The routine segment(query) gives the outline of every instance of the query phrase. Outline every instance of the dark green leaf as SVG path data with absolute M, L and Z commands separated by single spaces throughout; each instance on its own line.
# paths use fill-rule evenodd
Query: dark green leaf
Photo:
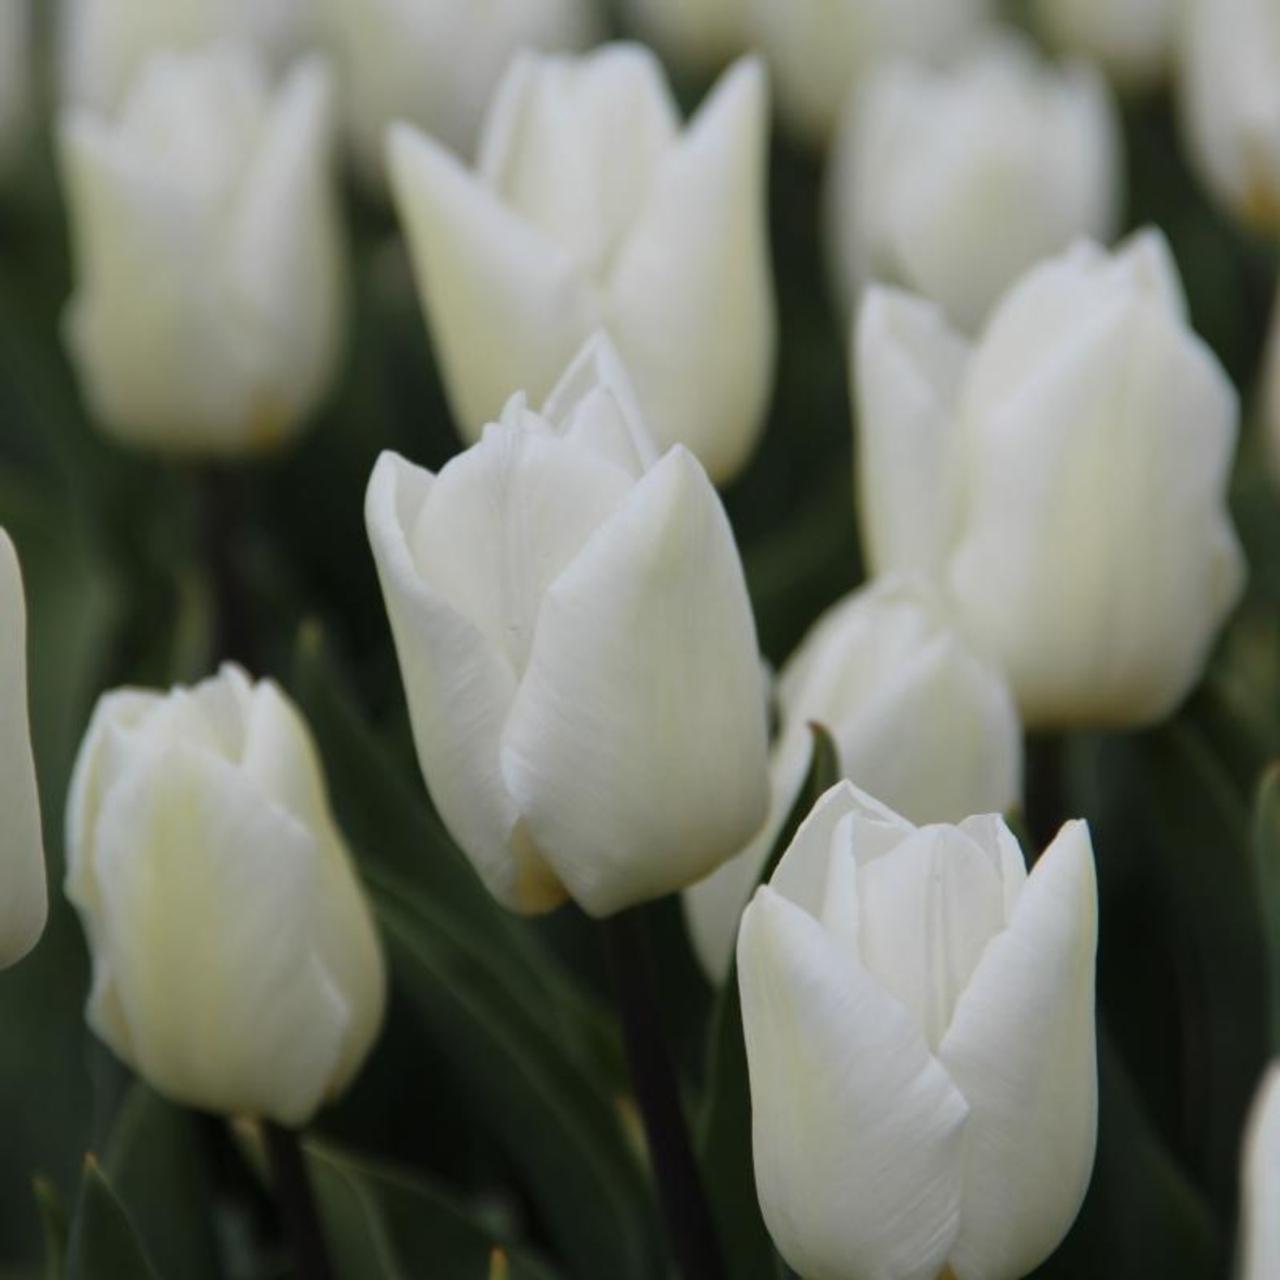
M 127 1214 L 95 1159 L 91 1156 L 85 1160 L 79 1197 L 70 1232 L 66 1273 L 68 1280 L 158 1280 L 159 1273 L 154 1268 Z
M 65 1207 L 57 1189 L 45 1178 L 35 1178 L 33 1182 L 33 1191 L 36 1199 L 43 1231 L 45 1246 L 45 1280 L 64 1280 L 69 1229 Z
M 1269 961 L 1269 1008 L 1272 1052 L 1280 1053 L 1280 762 L 1267 769 L 1259 790 L 1255 810 L 1254 833 L 1254 848 Z

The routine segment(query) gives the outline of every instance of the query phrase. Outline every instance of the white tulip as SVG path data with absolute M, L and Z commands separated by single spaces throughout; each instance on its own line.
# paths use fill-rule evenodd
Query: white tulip
M 940 601 L 924 581 L 890 577 L 854 593 L 824 613 L 784 668 L 777 686 L 780 726 L 771 760 L 770 814 L 760 832 L 743 851 L 683 895 L 694 949 L 710 978 L 721 983 L 727 975 L 740 918 L 801 789 L 811 756 L 810 722 L 820 723 L 833 734 L 842 774 L 914 822 L 957 821 L 973 813 L 1006 812 L 1019 802 L 1021 789 L 1021 731 L 1012 695 L 1001 673 L 970 650 L 944 617 Z
M 1280 1062 L 1273 1062 L 1262 1081 L 1250 1113 L 1244 1140 L 1241 1213 L 1240 1280 L 1271 1280 L 1280 1275 Z
M 31 13 L 28 0 L 0 0 L 0 175 L 11 167 L 25 146 L 31 123 L 31 67 L 34 56 L 31 28 Z
M 946 1266 L 960 1280 L 1013 1280 L 1030 1272 L 1057 1247 L 1079 1210 L 1091 1174 L 1096 1140 L 1097 1092 L 1094 1003 L 1097 900 L 1091 841 L 1084 822 L 1067 823 L 1028 876 L 1017 841 L 997 816 L 970 818 L 958 826 L 914 827 L 845 781 L 826 793 L 801 827 L 768 886 L 758 889 L 742 920 L 738 960 L 752 1104 L 755 1174 L 766 1225 L 788 1264 L 809 1280 L 935 1280 Z
M 278 65 L 303 44 L 308 0 L 59 0 L 61 75 L 61 90 L 64 100 L 108 113 L 118 108 L 152 56 L 163 51 L 192 50 L 218 40 L 245 40 Z
M 6 764 L 0 779 L 0 907 L 0 968 L 7 968 L 28 953 L 41 936 L 47 916 L 47 894 L 40 808 L 28 719 L 25 602 L 19 563 L 11 539 L 0 529 L 0 756 Z
M 477 443 L 434 475 L 384 453 L 369 483 L 366 516 L 401 666 L 423 775 L 441 816 L 497 900 L 524 913 L 549 909 L 569 895 L 599 917 L 699 880 L 749 839 L 763 820 L 767 793 L 765 709 L 754 628 L 743 573 L 725 514 L 699 463 L 680 445 L 658 460 L 616 354 L 602 337 L 585 347 L 539 415 L 518 395 Z
M 685 443 L 718 482 L 736 473 L 757 440 L 772 380 L 775 324 L 765 219 L 766 84 L 761 66 L 746 60 L 727 72 L 684 132 L 662 71 L 652 54 L 637 45 L 612 45 L 582 59 L 522 55 L 509 70 L 487 119 L 477 172 L 468 171 L 440 144 L 405 125 L 392 129 L 389 152 L 393 184 L 454 416 L 468 441 L 499 413 L 510 385 L 543 397 L 583 341 L 599 327 L 607 330 L 628 365 L 648 421 L 662 446 Z
M 974 347 L 950 331 L 936 306 L 892 290 L 869 290 L 855 335 L 860 505 L 866 551 L 875 571 L 912 570 L 935 577 L 970 639 L 1007 672 L 1026 723 L 1036 726 L 1131 726 L 1159 721 L 1173 710 L 1199 678 L 1220 625 L 1242 593 L 1246 566 L 1224 501 L 1238 423 L 1237 396 L 1215 356 L 1189 327 L 1177 272 L 1163 236 L 1148 230 L 1112 254 L 1084 243 L 1028 272 L 1001 301 Z
M 639 33 L 682 69 L 693 72 L 719 69 L 744 50 L 748 43 L 744 0 L 626 0 L 626 10 Z
M 566 52 L 590 45 L 600 26 L 589 0 L 379 0 L 318 0 L 319 30 L 341 73 L 346 130 L 363 177 L 376 189 L 384 185 L 384 144 L 387 127 L 399 119 L 418 127 L 464 157 L 471 158 L 486 109 L 513 56 L 523 48 Z
M 66 313 L 65 336 L 91 408 L 106 430 L 128 443 L 174 453 L 234 456 L 269 449 L 296 433 L 331 381 L 338 362 L 344 309 L 344 264 L 331 171 L 331 90 L 325 70 L 314 62 L 297 68 L 273 95 L 261 67 L 246 50 L 222 45 L 200 54 L 159 56 L 149 65 L 114 124 L 79 108 L 63 113 L 61 151 L 73 232 L 78 287 Z
M 1098 62 L 1117 83 L 1127 88 L 1142 89 L 1151 87 L 1166 75 L 1173 57 L 1178 21 L 1184 0 L 1033 0 L 1033 13 L 1037 24 L 1052 45 L 1066 52 L 1084 56 Z
M 1181 114 L 1190 158 L 1214 196 L 1237 217 L 1254 228 L 1273 233 L 1280 229 L 1280 9 L 1270 0 L 1188 0 L 1184 23 L 1181 71 L 1179 82 Z
M 824 143 L 834 129 L 851 88 L 878 63 L 901 54 L 929 58 L 945 55 L 988 15 L 991 0 L 741 0 L 747 5 L 748 29 L 755 45 L 765 53 L 775 82 L 779 108 L 792 129 L 813 143 Z
M 273 682 L 252 683 L 240 669 L 226 665 L 215 679 L 164 694 L 126 688 L 100 699 L 75 765 L 67 814 L 67 894 L 80 913 L 92 955 L 93 981 L 86 1014 L 93 1031 L 161 1093 L 190 1106 L 299 1125 L 350 1084 L 377 1036 L 385 1002 L 384 964 L 373 920 L 329 807 L 321 765 L 303 719 Z
M 836 143 L 828 186 L 831 258 L 845 304 L 852 307 L 862 287 L 874 279 L 900 284 L 941 303 L 955 322 L 971 330 L 1023 271 L 1084 235 L 1109 240 L 1119 214 L 1119 125 L 1107 85 L 1093 69 L 1081 64 L 1056 69 L 1041 61 L 1027 43 L 1010 35 L 983 43 L 946 71 L 909 61 L 889 63 L 873 72 L 852 98 Z

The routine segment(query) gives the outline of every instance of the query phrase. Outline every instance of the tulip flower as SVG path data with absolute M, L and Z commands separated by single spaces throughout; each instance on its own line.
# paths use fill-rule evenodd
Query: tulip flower
M 495 898 L 518 912 L 546 911 L 571 895 L 592 915 L 605 916 L 699 880 L 752 836 L 764 817 L 767 793 L 765 704 L 754 626 L 740 562 L 725 514 L 700 465 L 682 445 L 657 455 L 616 352 L 599 336 L 583 349 L 539 414 L 518 395 L 476 444 L 433 475 L 388 452 L 377 462 L 367 495 L 367 522 L 401 666 L 423 777 L 443 820 Z
M 979 26 L 992 7 L 989 0 L 830 0 L 740 0 L 746 5 L 751 41 L 765 53 L 776 87 L 780 110 L 792 130 L 814 144 L 824 143 L 834 130 L 850 89 L 880 62 L 902 55 L 932 58 L 951 53 L 957 43 Z
M 752 1106 L 755 1176 L 765 1222 L 784 1259 L 807 1280 L 934 1280 L 947 1269 L 960 1280 L 1014 1280 L 1029 1273 L 1054 1250 L 1077 1215 L 1090 1178 L 1096 1142 L 1097 1094 L 1094 1006 L 1097 899 L 1091 840 L 1084 822 L 1068 822 L 1028 875 L 1016 840 L 997 816 L 969 818 L 958 826 L 913 826 L 845 781 L 826 793 L 801 827 L 769 884 L 760 888 L 742 917 L 738 961 Z
M 1134 90 L 1150 88 L 1167 74 L 1172 59 L 1182 0 L 1032 0 L 1035 22 L 1051 46 L 1097 61 L 1119 85 Z
M 975 47 L 970 55 L 943 71 L 910 61 L 890 63 L 872 73 L 852 99 L 837 140 L 829 184 L 831 257 L 845 304 L 853 306 L 862 287 L 873 279 L 900 284 L 940 303 L 956 323 L 970 331 L 1022 272 L 1083 236 L 1109 239 L 1119 215 L 1119 125 L 1107 86 L 1097 72 L 1082 63 L 1057 69 L 1042 62 L 1027 43 L 1008 35 Z
M 250 43 L 263 55 L 279 65 L 302 45 L 308 0 L 59 0 L 62 99 L 105 113 L 117 109 L 153 55 L 166 51 L 191 51 L 218 40 L 240 40 Z
M 6 0 L 0 7 L 0 175 L 10 168 L 25 144 L 30 123 L 31 103 L 30 65 L 33 57 L 28 0 Z
M 269 450 L 294 434 L 324 394 L 337 367 L 344 305 L 343 259 L 330 168 L 330 84 L 318 64 L 300 66 L 273 95 L 258 63 L 246 50 L 221 46 L 195 55 L 159 55 L 148 67 L 114 124 L 79 108 L 65 112 L 60 123 L 62 165 L 71 214 L 77 285 L 65 317 L 65 337 L 90 407 L 106 431 L 128 443 L 172 454 L 234 456 Z
M 1026 723 L 1036 727 L 1129 726 L 1153 723 L 1169 715 L 1199 678 L 1219 626 L 1242 592 L 1246 568 L 1225 501 L 1238 417 L 1237 396 L 1214 354 L 1190 329 L 1176 268 L 1162 235 L 1148 230 L 1111 254 L 1084 243 L 1028 272 L 1000 301 L 976 345 L 965 344 L 931 304 L 892 290 L 869 291 L 855 336 L 859 471 L 864 543 L 875 571 L 912 570 L 933 576 L 976 648 L 1004 667 Z
M 626 9 L 636 30 L 680 68 L 694 73 L 718 70 L 746 48 L 748 43 L 744 0 L 627 0 Z
M 811 722 L 827 726 L 838 750 L 842 774 L 914 822 L 958 821 L 973 813 L 1007 811 L 1019 802 L 1021 789 L 1021 730 L 1012 695 L 1000 671 L 972 651 L 946 620 L 940 600 L 925 582 L 889 576 L 844 598 L 819 619 L 782 671 L 777 688 L 780 728 L 771 759 L 770 811 L 764 825 L 748 847 L 684 894 L 685 911 L 696 953 L 713 982 L 725 981 L 742 913 L 802 787 L 810 758 Z
M 1280 1272 L 1280 1062 L 1275 1062 L 1269 1068 L 1260 1086 L 1246 1127 L 1243 1158 L 1240 1257 L 1239 1280 L 1273 1280 Z
M 612 44 L 581 60 L 521 55 L 506 74 L 485 126 L 477 172 L 469 171 L 441 145 L 405 125 L 392 129 L 389 151 L 393 185 L 454 417 L 470 442 L 499 412 L 513 384 L 540 400 L 586 338 L 598 328 L 606 329 L 627 363 L 648 422 L 660 445 L 686 444 L 718 482 L 732 476 L 748 458 L 757 439 L 772 380 L 774 316 L 765 221 L 766 88 L 760 65 L 746 60 L 727 72 L 684 132 L 659 64 L 640 46 Z
M 379 1032 L 385 998 L 384 966 L 374 923 L 328 803 L 321 765 L 304 720 L 273 682 L 254 683 L 230 664 L 215 678 L 165 694 L 126 688 L 100 699 L 75 764 L 67 813 L 67 894 L 81 915 L 94 966 L 86 1017 L 95 1033 L 156 1089 L 174 1100 L 211 1111 L 262 1117 L 295 1127 L 347 1088 Z
M 1179 92 L 1182 122 L 1190 159 L 1214 197 L 1238 219 L 1258 231 L 1274 234 L 1280 227 L 1280 15 L 1269 0 L 1188 0 L 1184 21 Z
M 30 951 L 42 933 L 47 915 L 47 895 L 40 807 L 28 720 L 26 662 L 26 613 L 21 573 L 14 546 L 5 532 L 0 529 L 0 756 L 6 765 L 0 777 L 0 893 L 0 969 L 12 965 Z
M 420 0 L 318 0 L 319 32 L 341 71 L 345 125 L 359 169 L 368 184 L 380 190 L 384 184 L 384 141 L 388 125 L 403 120 L 425 131 L 462 156 L 471 158 L 488 103 L 514 54 L 523 48 L 568 52 L 591 44 L 600 26 L 590 0 Z

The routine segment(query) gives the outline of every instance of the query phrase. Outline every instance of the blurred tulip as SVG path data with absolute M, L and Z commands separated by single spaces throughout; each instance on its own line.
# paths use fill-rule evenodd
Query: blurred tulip
M 0 5 L 0 176 L 10 169 L 25 146 L 31 124 L 31 66 L 34 55 L 31 33 L 31 13 L 28 0 L 4 0 Z
M 190 51 L 219 40 L 244 40 L 279 65 L 303 45 L 309 0 L 60 0 L 61 88 L 63 100 L 108 114 L 118 108 L 152 57 L 159 52 Z
M 625 8 L 638 32 L 681 69 L 693 73 L 718 70 L 747 48 L 748 42 L 744 0 L 626 0 Z
M 347 133 L 362 176 L 374 189 L 384 187 L 385 130 L 397 120 L 417 126 L 469 160 L 487 107 L 514 54 L 525 48 L 553 51 L 575 50 L 590 45 L 600 27 L 591 0 L 353 0 L 318 0 L 319 30 L 339 69 Z
M 76 761 L 67 814 L 68 896 L 81 914 L 94 965 L 87 1017 L 94 1032 L 161 1093 L 186 1104 L 221 1113 L 248 1114 L 298 1126 L 347 1087 L 364 1060 L 380 1028 L 385 998 L 385 971 L 373 920 L 328 804 L 322 769 L 305 722 L 273 682 L 251 683 L 241 669 L 226 665 L 216 678 L 166 694 L 125 689 L 101 698 Z
M 499 412 L 510 385 L 543 397 L 582 342 L 599 327 L 607 330 L 627 363 L 648 421 L 662 446 L 685 443 L 718 482 L 742 467 L 757 440 L 772 382 L 774 314 L 765 219 L 766 86 L 760 65 L 746 60 L 727 72 L 683 134 L 669 90 L 653 54 L 638 46 L 613 44 L 582 60 L 521 55 L 503 81 L 485 128 L 477 173 L 468 172 L 442 145 L 404 125 L 390 134 L 390 163 L 396 200 L 413 255 L 419 287 L 456 420 L 469 441 Z
M 1280 230 L 1280 9 L 1269 0 L 1187 0 L 1179 88 L 1182 121 L 1190 159 L 1217 200 L 1239 219 L 1256 230 L 1274 234 Z
M 1097 1110 L 1094 998 L 1097 907 L 1093 857 L 1087 825 L 1068 822 L 1028 875 L 1016 840 L 997 816 L 971 818 L 957 826 L 914 827 L 846 782 L 827 792 L 801 827 L 768 886 L 761 886 L 742 918 L 738 960 L 752 1103 L 755 1179 L 766 1223 L 786 1262 L 809 1280 L 936 1280 L 945 1267 L 964 1280 L 1014 1280 L 1029 1273 L 1052 1252 L 1072 1224 L 1087 1188 L 1094 1158 Z
M 1280 1275 L 1280 1061 L 1271 1065 L 1262 1082 L 1249 1117 L 1244 1142 L 1241 1213 L 1240 1280 L 1273 1280 Z
M 27 698 L 26 613 L 21 571 L 14 547 L 7 535 L 0 529 L 0 756 L 6 764 L 0 778 L 0 905 L 0 969 L 12 965 L 30 951 L 42 933 L 47 915 L 47 893 L 39 797 L 29 728 Z
M 865 546 L 875 571 L 912 570 L 935 577 L 975 646 L 1004 667 L 1026 723 L 1038 727 L 1142 725 L 1167 717 L 1199 678 L 1220 625 L 1242 592 L 1246 569 L 1225 500 L 1238 419 L 1237 395 L 1213 353 L 1190 329 L 1175 265 L 1162 235 L 1148 230 L 1111 254 L 1085 243 L 1031 270 L 1005 295 L 973 348 L 948 329 L 937 307 L 889 289 L 869 290 L 855 334 L 860 504 Z
M 1174 50 L 1177 23 L 1184 0 L 1032 0 L 1035 22 L 1050 44 L 1064 52 L 1087 57 L 1099 63 L 1120 87 L 1135 89 L 1150 88 L 1167 74 Z
M 746 5 L 751 42 L 765 53 L 774 80 L 780 110 L 792 129 L 812 143 L 823 144 L 834 130 L 850 90 L 879 62 L 901 55 L 933 58 L 947 53 L 988 15 L 991 0 L 740 0 Z
M 901 284 L 942 304 L 952 319 L 966 329 L 975 328 L 1001 293 L 1026 269 L 1085 235 L 1109 240 L 1117 222 L 1121 179 L 1119 123 L 1105 82 L 1090 66 L 1050 67 L 1022 40 L 1007 36 L 975 47 L 969 56 L 944 72 L 913 62 L 893 62 L 874 72 L 852 99 L 837 140 L 829 183 L 831 257 L 845 304 L 852 308 L 862 287 L 874 279 Z
M 160 55 L 149 66 L 114 124 L 75 108 L 61 117 L 61 156 L 72 222 L 78 288 L 66 312 L 65 337 L 90 406 L 105 429 L 127 443 L 171 453 L 232 456 L 268 450 L 296 433 L 324 394 L 338 366 L 344 306 L 344 265 L 331 167 L 331 95 L 328 77 L 317 63 L 300 66 L 273 96 L 261 68 L 246 50 L 223 46 L 195 55 Z
M 824 613 L 782 671 L 777 691 L 781 725 L 771 761 L 770 811 L 764 826 L 745 850 L 684 894 L 684 906 L 696 952 L 710 978 L 722 983 L 727 973 L 741 915 L 802 786 L 810 757 L 811 721 L 827 726 L 838 748 L 842 774 L 914 822 L 958 821 L 974 813 L 1005 812 L 1021 801 L 1021 732 L 1011 692 L 999 671 L 972 652 L 948 624 L 938 601 L 926 582 L 888 577 L 851 595 Z
M 741 566 L 725 514 L 699 463 L 680 445 L 658 460 L 617 355 L 600 336 L 581 352 L 539 415 L 518 395 L 476 444 L 433 475 L 388 452 L 379 460 L 370 483 L 365 512 L 402 669 L 422 772 L 440 814 L 494 896 L 514 911 L 551 909 L 569 894 L 594 916 L 606 915 L 697 881 L 750 838 L 764 818 L 767 789 L 765 708 L 754 627 Z

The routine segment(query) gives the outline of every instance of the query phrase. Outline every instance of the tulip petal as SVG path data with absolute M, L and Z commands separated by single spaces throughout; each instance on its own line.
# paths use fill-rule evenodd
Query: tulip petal
M 728 521 L 702 469 L 685 449 L 676 447 L 642 479 L 545 594 L 528 666 L 503 736 L 502 763 L 507 784 L 535 842 L 577 901 L 592 914 L 603 915 L 690 884 L 742 846 L 763 821 L 766 803 L 766 727 L 755 632 L 742 571 Z
M 856 385 L 859 506 L 863 539 L 876 574 L 902 570 L 936 577 L 943 563 L 957 512 L 958 497 L 956 400 L 971 353 L 966 343 L 950 329 L 939 306 L 894 289 L 875 287 L 867 289 L 854 332 L 852 366 Z
M 1268 1280 L 1280 1274 L 1280 1064 L 1273 1063 L 1261 1083 L 1247 1123 L 1243 1159 L 1242 1217 L 1240 1234 L 1241 1280 Z
M 1074 821 L 1063 828 L 1029 876 L 1008 928 L 991 941 L 958 1005 L 938 1054 L 971 1109 L 965 1144 L 964 1196 L 960 1230 L 950 1261 L 958 1280 L 1014 1280 L 1031 1272 L 1056 1247 L 1076 1217 L 1090 1179 L 1096 1142 L 1097 1092 L 1094 1004 L 1097 897 L 1093 857 L 1087 825 Z
M 815 920 L 767 886 L 760 888 L 744 915 L 737 949 L 752 1102 L 756 1181 L 767 1226 L 790 1267 L 811 1280 L 935 1280 L 950 1254 L 958 1227 L 966 1102 L 929 1051 L 911 1016 L 850 957 L 836 948 Z
M 517 686 L 510 666 L 481 632 L 421 580 L 409 542 L 409 531 L 416 523 L 434 478 L 392 453 L 382 454 L 371 477 L 366 502 L 366 521 L 396 645 L 421 768 L 441 817 L 496 899 L 515 910 L 546 910 L 563 900 L 563 891 L 537 861 L 514 852 L 519 814 L 502 778 L 499 757 L 500 735 Z
M 767 90 L 764 70 L 756 59 L 745 59 L 727 72 L 658 169 L 651 189 L 614 266 L 608 289 L 608 326 L 634 379 L 649 426 L 661 448 L 680 442 L 690 447 L 718 483 L 741 469 L 758 438 L 772 382 L 775 342 L 774 300 L 766 231 L 764 185 L 767 132 Z
M 26 612 L 19 561 L 8 535 L 0 529 L 0 757 L 5 763 L 0 779 L 0 901 L 0 969 L 15 963 L 33 947 L 43 930 L 47 914 L 47 890 L 40 808 L 27 709 L 26 654 Z
M 513 386 L 523 388 L 538 403 L 545 397 L 586 336 L 599 326 L 599 310 L 590 287 L 570 256 L 501 203 L 496 195 L 441 145 L 407 125 L 395 125 L 389 133 L 388 158 L 397 208 L 406 232 L 418 282 L 456 420 L 465 438 L 474 442 L 485 423 L 497 418 Z

